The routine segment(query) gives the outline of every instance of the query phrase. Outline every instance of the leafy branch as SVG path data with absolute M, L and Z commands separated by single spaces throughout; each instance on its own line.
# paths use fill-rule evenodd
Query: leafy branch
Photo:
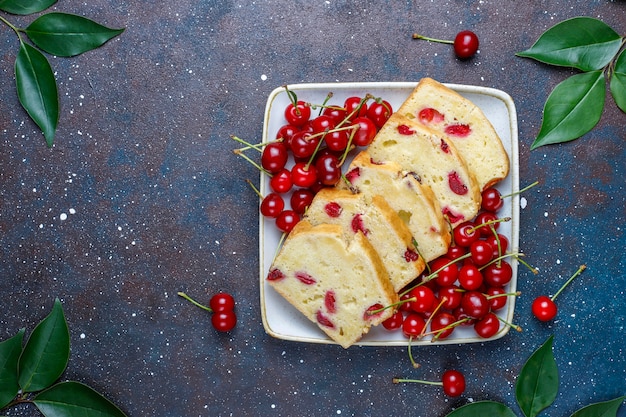
M 47 58 L 41 51 L 60 57 L 72 57 L 97 48 L 122 33 L 125 29 L 111 29 L 87 18 L 67 13 L 51 12 L 41 15 L 25 28 L 19 28 L 0 14 L 0 21 L 14 31 L 18 38 L 20 47 L 15 64 L 15 75 L 18 98 L 22 106 L 42 131 L 49 148 L 53 145 L 59 118 L 59 102 L 57 86 L 53 71 Z M 57 0 L 0 0 L 0 11 L 16 15 L 28 15 L 44 11 L 55 4 Z M 33 45 L 26 42 L 27 38 Z
M 16 335 L 0 343 L 0 412 L 17 404 L 32 403 L 45 417 L 127 417 L 124 413 L 107 399 L 87 385 L 74 381 L 57 382 L 67 366 L 69 360 L 70 346 L 69 330 L 60 301 L 56 299 L 52 311 L 35 328 L 23 347 L 24 329 L 19 330 Z
M 606 92 L 606 83 L 609 82 L 611 95 L 620 109 L 626 113 L 626 51 L 624 47 L 626 36 L 621 36 L 602 21 L 588 17 L 576 17 L 557 24 L 543 33 L 531 48 L 516 54 L 516 56 L 530 58 L 551 65 L 576 68 L 581 71 L 558 84 L 550 94 L 544 106 L 542 125 L 537 137 L 531 146 L 531 150 L 544 145 L 566 142 L 579 138 L 593 129 L 600 119 L 604 108 Z
M 515 392 L 517 402 L 525 417 L 537 417 L 541 411 L 549 407 L 557 397 L 558 391 L 559 378 L 557 365 L 552 352 L 553 336 L 550 336 L 530 357 L 524 365 L 521 370 L 516 383 Z M 503 417 L 516 417 L 515 413 L 506 405 L 495 401 L 477 401 L 463 406 L 450 413 L 445 417 L 469 417 L 480 416 Z M 590 404 L 576 411 L 571 417 L 615 417 L 620 406 L 626 399 L 625 395 L 612 400 Z

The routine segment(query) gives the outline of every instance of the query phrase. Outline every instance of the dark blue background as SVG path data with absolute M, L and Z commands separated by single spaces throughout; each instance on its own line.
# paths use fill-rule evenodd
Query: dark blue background
M 393 415 L 440 416 L 469 401 L 489 399 L 507 403 L 521 416 L 514 397 L 515 378 L 528 356 L 552 334 L 561 379 L 559 395 L 545 415 L 568 416 L 583 405 L 626 395 L 625 323 L 624 194 L 626 117 L 608 95 L 602 120 L 594 130 L 576 142 L 528 150 L 541 124 L 543 103 L 554 86 L 576 71 L 548 66 L 513 55 L 531 46 L 543 31 L 566 18 L 583 15 L 600 18 L 623 35 L 626 31 L 626 4 L 622 1 L 292 1 L 80 1 L 60 0 L 53 9 L 88 16 L 111 27 L 126 27 L 126 32 L 102 48 L 72 59 L 50 58 L 59 84 L 61 118 L 54 148 L 47 149 L 42 135 L 18 104 L 12 72 L 19 40 L 6 26 L 0 26 L 0 320 L 0 339 L 5 340 L 24 326 L 29 330 L 50 311 L 55 296 L 62 300 L 71 331 L 72 352 L 65 378 L 82 381 L 102 392 L 131 416 L 370 416 Z M 258 201 L 244 179 L 258 180 L 257 171 L 234 156 L 229 135 L 260 141 L 266 97 L 280 84 L 305 82 L 416 81 L 426 75 L 443 82 L 499 88 L 512 96 L 518 110 L 521 184 L 541 183 L 524 195 L 528 205 L 521 210 L 520 248 L 540 271 L 536 277 L 521 267 L 515 320 L 525 331 L 485 344 L 420 347 L 414 351 L 423 368 L 412 370 L 404 348 L 342 347 L 285 342 L 266 336 L 261 325 L 258 284 Z M 212 331 L 209 316 L 176 296 L 181 289 L 205 302 L 217 290 L 235 293 L 240 324 L 227 336 Z M 405 376 L 436 380 L 448 366 L 466 373 L 468 391 L 459 399 L 447 399 L 438 387 L 391 384 L 392 377 Z M 455 59 L 449 46 L 410 39 L 414 31 L 446 39 L 468 27 L 481 37 L 480 54 L 466 62 Z M 589 267 L 558 299 L 560 314 L 551 324 L 538 323 L 530 314 L 531 299 L 540 294 L 553 294 L 582 262 Z M 24 28 L 34 18 L 13 16 L 8 19 Z M 33 408 L 23 407 L 7 415 L 33 415 Z M 617 414 L 626 417 L 626 405 Z

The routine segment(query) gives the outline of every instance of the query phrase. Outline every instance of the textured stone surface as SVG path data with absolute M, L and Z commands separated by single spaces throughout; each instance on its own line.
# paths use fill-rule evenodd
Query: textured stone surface
M 23 327 L 30 330 L 50 310 L 55 297 L 62 299 L 71 331 L 72 357 L 64 378 L 82 381 L 101 391 L 131 416 L 315 416 L 443 415 L 466 402 L 487 399 L 503 401 L 517 411 L 514 394 L 515 378 L 525 360 L 549 335 L 555 334 L 555 353 L 561 376 L 560 394 L 548 414 L 568 416 L 582 405 L 626 394 L 624 218 L 624 145 L 626 117 L 609 98 L 601 122 L 591 133 L 573 143 L 528 150 L 541 124 L 543 102 L 554 86 L 574 71 L 550 67 L 513 55 L 530 46 L 545 29 L 576 14 L 598 17 L 623 34 L 626 29 L 626 6 L 623 1 L 358 1 L 128 1 L 124 2 L 60 0 L 53 8 L 90 17 L 112 27 L 126 27 L 125 33 L 102 48 L 74 58 L 50 58 L 59 84 L 61 115 L 55 147 L 47 149 L 43 137 L 18 104 L 12 68 L 19 44 L 14 32 L 0 24 L 0 301 L 0 340 L 4 340 Z M 520 247 L 541 273 L 536 276 L 520 270 L 516 320 L 525 330 L 486 344 L 421 347 L 415 351 L 423 367 L 412 371 L 404 348 L 351 348 L 283 342 L 264 334 L 259 309 L 257 199 L 243 179 L 257 179 L 256 170 L 232 155 L 231 133 L 253 141 L 260 140 L 266 98 L 273 89 L 286 83 L 348 81 L 415 81 L 425 75 L 446 82 L 499 88 L 510 94 L 517 105 L 520 143 L 520 176 L 522 185 L 538 180 L 541 184 L 527 193 L 521 215 Z M 228 335 L 214 333 L 208 316 L 175 295 L 182 290 L 203 300 L 218 290 L 232 291 L 238 301 L 239 327 Z M 561 313 L 555 322 L 542 325 L 530 317 L 530 302 L 540 293 L 553 293 L 581 262 L 590 268 L 559 298 Z M 464 371 L 469 385 L 463 398 L 447 399 L 437 387 L 392 385 L 391 377 L 408 376 L 436 380 L 448 366 Z M 448 39 L 465 27 L 474 30 L 481 39 L 480 53 L 468 62 L 457 61 L 448 46 L 411 40 L 413 31 Z M 24 27 L 34 18 L 9 16 L 10 21 Z M 7 415 L 34 415 L 26 405 Z

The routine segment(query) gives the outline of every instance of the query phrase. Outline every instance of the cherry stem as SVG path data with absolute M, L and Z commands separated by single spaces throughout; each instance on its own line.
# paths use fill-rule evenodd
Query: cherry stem
M 294 91 L 289 90 L 288 85 L 283 85 L 284 88 L 289 98 L 291 103 L 294 107 L 295 112 L 298 117 L 301 113 L 297 105 L 297 96 Z
M 512 293 L 503 293 L 490 295 L 486 296 L 487 300 L 490 300 L 494 298 L 502 297 L 507 296 L 505 297 L 512 296 L 520 296 L 521 294 L 520 290 L 516 292 Z
M 250 163 L 262 172 L 271 177 L 272 175 L 266 170 L 256 162 L 242 152 L 238 149 L 234 149 L 236 150 L 233 150 L 233 153 L 241 157 Z
M 435 385 L 442 386 L 443 384 L 442 382 L 438 382 L 422 380 L 414 379 L 393 378 L 393 380 L 392 380 L 394 384 L 405 383 L 418 383 L 430 385 Z
M 429 326 L 437 312 L 441 309 L 443 305 L 447 302 L 448 298 L 444 296 L 441 300 L 439 304 L 437 306 L 432 312 L 429 316 L 425 325 L 420 334 L 420 338 L 424 336 L 426 334 L 425 329 Z
M 410 361 L 414 369 L 415 368 L 419 368 L 421 365 L 414 360 L 412 353 L 412 347 L 411 343 L 413 339 L 413 337 L 412 335 L 409 339 L 408 346 L 408 353 Z
M 496 316 L 499 320 L 500 321 L 506 325 L 514 329 L 519 332 L 521 332 L 523 331 L 521 327 L 518 325 L 511 323 L 496 315 Z
M 510 197 L 517 194 L 520 194 L 535 186 L 539 184 L 539 181 L 536 181 L 531 184 L 516 192 L 501 196 L 501 198 L 505 198 Z
M 263 195 L 261 193 L 249 179 L 244 180 L 248 183 L 248 184 L 254 191 L 259 197 L 259 198 L 263 199 Z
M 176 294 L 190 302 L 196 306 L 211 313 L 214 311 L 210 308 L 206 306 L 199 303 L 187 295 L 187 294 L 183 292 L 179 292 Z
M 453 41 L 449 40 L 445 40 L 428 37 L 421 35 L 417 33 L 414 33 L 412 36 L 413 39 L 419 39 L 424 40 L 441 43 L 449 44 L 453 44 Z
M 257 144 L 252 144 L 236 136 L 232 135 L 231 134 L 231 139 L 242 144 L 247 146 L 243 148 L 238 149 L 239 152 L 250 149 L 254 149 L 262 153 L 261 147 L 262 148 L 266 145 L 261 143 Z
M 586 269 L 586 265 L 582 264 L 577 270 L 563 285 L 551 298 L 553 302 L 559 294 L 579 275 Z

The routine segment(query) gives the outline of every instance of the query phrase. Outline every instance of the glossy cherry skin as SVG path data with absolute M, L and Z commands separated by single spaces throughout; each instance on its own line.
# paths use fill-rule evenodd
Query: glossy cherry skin
M 511 265 L 503 260 L 498 265 L 498 262 L 493 263 L 485 267 L 483 271 L 483 277 L 486 283 L 490 286 L 503 286 L 510 282 L 513 273 Z
M 285 204 L 282 196 L 277 193 L 273 192 L 265 196 L 262 201 L 260 205 L 260 211 L 263 216 L 271 218 L 275 218 L 283 211 Z
M 457 280 L 458 274 L 459 269 L 456 263 L 448 264 L 452 261 L 445 257 L 441 257 L 434 260 L 431 264 L 431 268 L 433 272 L 438 271 L 436 281 L 438 285 L 443 287 L 451 285 Z
M 539 296 L 533 301 L 532 306 L 532 312 L 535 317 L 539 320 L 545 322 L 553 319 L 557 314 L 558 310 L 556 305 L 552 299 L 546 296 Z
M 405 336 L 409 338 L 413 337 L 417 337 L 421 334 L 424 329 L 425 325 L 425 321 L 421 316 L 416 313 L 410 313 L 404 320 L 402 324 L 402 330 Z
M 500 327 L 500 321 L 494 312 L 489 312 L 481 319 L 474 324 L 474 329 L 478 336 L 485 338 L 489 338 L 495 335 L 499 331 Z
M 468 316 L 476 319 L 480 319 L 486 315 L 489 311 L 490 306 L 488 301 L 485 295 L 477 291 L 469 291 L 464 294 L 461 304 L 461 307 Z
M 233 310 L 235 306 L 234 298 L 230 294 L 221 292 L 213 295 L 209 302 L 209 306 L 214 312 L 220 312 L 224 311 Z
M 479 239 L 480 235 L 478 231 L 474 229 L 474 225 L 471 221 L 467 221 L 462 223 L 455 227 L 453 232 L 455 244 L 462 247 L 468 247 L 474 242 Z
M 367 110 L 366 116 L 371 120 L 372 120 L 379 130 L 389 118 L 393 112 L 392 107 L 387 101 L 383 100 L 380 102 L 375 102 L 371 104 Z
M 334 155 L 329 153 L 320 156 L 316 161 L 315 166 L 317 174 L 317 179 L 324 185 L 328 186 L 332 186 L 336 184 L 341 178 L 341 169 L 339 165 L 339 159 Z
M 477 240 L 470 245 L 471 259 L 476 265 L 481 266 L 485 265 L 493 259 L 493 255 L 494 251 L 492 246 L 485 240 Z
M 211 317 L 212 326 L 217 330 L 221 332 L 227 332 L 231 330 L 236 326 L 237 320 L 236 315 L 233 310 L 228 310 L 226 311 L 214 312 Z
M 362 117 L 366 115 L 367 111 L 367 105 L 364 101 L 363 103 L 361 98 L 356 96 L 352 96 L 347 98 L 344 103 L 344 107 L 349 120 L 353 120 L 358 117 Z
M 271 177 L 270 182 L 270 187 L 275 193 L 282 194 L 290 191 L 293 186 L 292 178 L 291 173 L 288 169 L 284 169 L 279 172 Z
M 288 149 L 284 142 L 272 142 L 265 146 L 263 149 L 261 157 L 261 164 L 264 169 L 272 174 L 280 172 L 286 165 L 288 158 Z
M 311 110 L 309 106 L 303 101 L 298 101 L 295 107 L 292 102 L 286 107 L 285 112 L 285 118 L 289 124 L 297 127 L 301 127 L 309 121 L 311 114 Z
M 404 320 L 404 317 L 401 311 L 396 311 L 393 315 L 384 321 L 382 323 L 383 327 L 388 330 L 393 330 L 400 329 Z
M 442 378 L 443 390 L 445 394 L 451 397 L 456 397 L 462 395 L 466 388 L 466 384 L 464 376 L 461 372 L 454 370 L 448 370 L 444 372 Z
M 296 212 L 292 210 L 284 210 L 276 219 L 276 225 L 279 230 L 285 233 L 289 233 L 295 226 L 299 222 L 300 218 Z
M 458 276 L 458 280 L 462 288 L 469 291 L 478 290 L 482 286 L 483 282 L 483 276 L 480 270 L 475 265 L 471 264 L 466 264 L 461 267 Z
M 314 166 L 304 162 L 299 162 L 294 165 L 291 172 L 293 184 L 299 187 L 307 188 L 313 185 L 317 180 L 317 172 Z
M 453 332 L 455 328 L 453 325 L 457 319 L 451 314 L 446 312 L 439 312 L 433 317 L 430 325 L 431 327 L 431 331 L 436 333 L 432 336 L 438 339 L 442 339 L 446 338 Z
M 292 209 L 299 215 L 303 215 L 306 210 L 310 205 L 312 201 L 315 194 L 311 189 L 307 188 L 301 188 L 294 191 L 290 198 L 290 204 Z
M 409 293 L 412 298 L 415 298 L 411 305 L 412 310 L 418 313 L 424 313 L 430 311 L 433 307 L 435 300 L 435 296 L 432 290 L 428 286 L 421 285 L 411 290 Z
M 479 40 L 477 36 L 473 31 L 465 30 L 458 33 L 455 38 L 453 45 L 454 51 L 458 58 L 465 59 L 472 57 L 478 50 L 479 46 Z
M 486 211 L 497 212 L 503 205 L 503 200 L 499 191 L 496 188 L 490 187 L 482 191 L 481 196 L 482 194 L 481 208 Z
M 365 147 L 370 145 L 376 135 L 377 131 L 376 126 L 373 121 L 366 117 L 360 117 L 353 120 L 352 123 L 353 126 L 357 126 L 357 129 L 353 136 L 352 143 L 357 146 Z

